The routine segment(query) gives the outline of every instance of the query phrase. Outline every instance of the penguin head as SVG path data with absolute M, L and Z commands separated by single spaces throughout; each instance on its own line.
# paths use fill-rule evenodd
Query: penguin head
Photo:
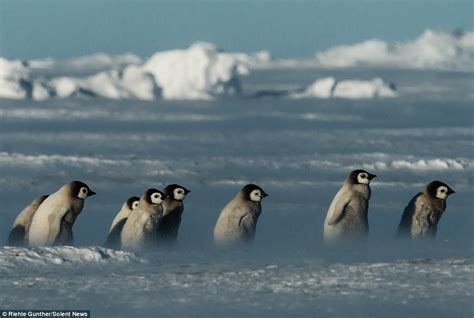
M 73 181 L 66 185 L 70 188 L 71 194 L 72 196 L 77 198 L 83 200 L 90 196 L 96 195 L 96 193 L 90 189 L 88 185 L 80 181 Z
M 369 185 L 371 180 L 377 176 L 366 171 L 361 169 L 357 169 L 352 171 L 349 176 L 349 180 L 350 180 L 352 184 L 364 184 Z
M 187 194 L 191 192 L 191 191 L 182 186 L 181 186 L 177 184 L 171 184 L 167 186 L 166 186 L 164 190 L 163 191 L 167 196 L 167 197 L 177 201 L 181 201 L 185 198 Z
M 150 189 L 148 189 L 144 194 L 144 200 L 149 203 L 158 205 L 163 203 L 162 202 L 167 198 L 166 194 L 159 190 L 152 188 Z
M 130 210 L 134 210 L 138 205 L 140 199 L 138 197 L 134 196 L 132 197 L 130 197 L 127 201 L 127 205 Z
M 426 186 L 428 194 L 442 200 L 446 199 L 448 195 L 455 193 L 455 191 L 451 189 L 448 185 L 440 181 L 434 180 L 436 181 L 433 181 Z
M 241 192 L 246 200 L 255 202 L 259 202 L 264 198 L 268 196 L 268 194 L 263 191 L 263 189 L 258 186 L 254 184 L 248 184 L 241 189 Z

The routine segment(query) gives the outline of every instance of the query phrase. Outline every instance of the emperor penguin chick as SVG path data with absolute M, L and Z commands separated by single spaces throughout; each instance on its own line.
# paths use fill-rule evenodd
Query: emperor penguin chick
M 121 234 L 123 227 L 129 216 L 132 212 L 138 205 L 140 198 L 133 196 L 126 200 L 123 204 L 120 210 L 113 220 L 104 246 L 108 248 L 120 249 L 121 245 Z
M 369 200 L 371 196 L 370 181 L 377 176 L 364 170 L 354 170 L 349 175 L 342 186 L 333 199 L 329 207 L 324 224 L 324 238 L 327 242 L 332 241 L 358 239 L 367 237 L 369 228 L 368 221 L 368 216 Z
M 137 207 L 135 209 L 129 216 L 123 227 L 121 234 L 121 241 L 122 249 L 134 251 L 138 251 L 156 246 L 157 244 L 156 234 L 158 225 L 161 220 L 163 215 L 162 202 L 166 199 L 166 195 L 161 191 L 152 188 L 147 190 L 141 197 Z
M 184 208 L 183 201 L 187 194 L 191 191 L 177 184 L 171 184 L 166 187 L 163 191 L 167 196 L 162 205 L 163 207 L 163 217 L 157 229 L 157 236 L 159 241 L 166 241 L 170 243 L 176 242 L 178 234 L 179 227 L 181 222 L 181 218 Z
M 82 211 L 84 204 L 84 200 L 88 197 L 96 194 L 84 183 L 80 181 L 73 181 L 64 185 L 57 191 L 46 198 L 35 213 L 32 220 L 28 236 L 28 241 L 30 246 L 42 246 L 59 245 L 72 243 L 72 229 L 75 219 Z
M 261 206 L 261 200 L 268 196 L 260 187 L 254 184 L 248 184 L 241 189 L 239 193 L 224 207 L 219 216 L 214 229 L 214 239 L 217 244 L 231 244 L 243 242 L 251 242 L 254 238 L 258 219 L 262 211 Z
M 27 245 L 29 229 L 31 225 L 32 219 L 38 208 L 41 204 L 49 195 L 44 195 L 34 199 L 34 200 L 19 213 L 14 222 L 12 229 L 9 234 L 8 238 L 7 245 L 14 246 L 23 246 Z
M 398 237 L 413 238 L 435 238 L 436 236 L 438 223 L 442 215 L 446 208 L 446 200 L 449 195 L 456 192 L 443 182 L 437 181 L 432 181 L 423 188 L 420 193 L 416 194 L 407 205 L 402 216 L 398 229 L 397 234 Z

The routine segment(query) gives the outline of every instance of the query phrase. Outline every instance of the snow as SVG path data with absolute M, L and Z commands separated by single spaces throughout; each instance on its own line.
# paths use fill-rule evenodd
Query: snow
M 82 264 L 100 263 L 121 262 L 138 262 L 142 263 L 148 261 L 133 254 L 123 251 L 116 251 L 100 247 L 74 247 L 70 246 L 26 248 L 5 246 L 0 249 L 0 268 L 4 270 L 7 269 L 15 269 L 19 266 L 34 268 L 43 267 L 48 267 L 56 265 L 72 265 L 76 266 Z
M 329 98 L 333 97 L 351 99 L 365 99 L 382 98 L 395 97 L 398 95 L 392 85 L 385 83 L 381 78 L 375 78 L 371 80 L 347 80 L 337 81 L 332 77 L 328 77 L 326 78 L 318 79 L 307 87 L 302 92 L 292 93 L 291 92 L 290 97 L 297 98 L 309 98 L 313 97 L 320 98 Z

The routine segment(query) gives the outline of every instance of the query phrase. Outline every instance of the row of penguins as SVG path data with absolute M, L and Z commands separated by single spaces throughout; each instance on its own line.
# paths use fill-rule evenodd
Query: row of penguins
M 184 208 L 183 201 L 190 190 L 177 184 L 172 184 L 165 187 L 162 191 L 152 188 L 145 191 L 140 198 L 132 197 L 125 202 L 113 220 L 104 247 L 134 251 L 139 251 L 156 246 L 160 242 L 176 242 Z M 74 181 L 64 185 L 55 193 L 38 197 L 29 204 L 16 218 L 8 238 L 8 245 L 21 246 L 30 246 L 73 245 L 72 228 L 77 217 L 82 211 L 85 199 L 96 194 L 88 185 L 79 181 Z M 324 239 L 329 242 L 365 238 L 368 234 L 368 211 L 371 194 L 370 181 L 377 176 L 361 169 L 351 172 L 331 202 L 324 223 Z M 214 228 L 214 239 L 217 244 L 228 244 L 253 241 L 255 235 L 257 222 L 262 211 L 261 202 L 267 195 L 262 188 L 254 184 L 247 184 L 237 194 L 222 210 Z M 404 211 L 397 232 L 397 236 L 411 238 L 435 238 L 438 223 L 446 207 L 446 198 L 455 191 L 441 181 L 432 181 L 411 199 Z

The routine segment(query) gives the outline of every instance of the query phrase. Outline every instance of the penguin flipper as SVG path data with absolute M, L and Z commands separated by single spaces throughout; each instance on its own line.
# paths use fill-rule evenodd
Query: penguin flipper
M 25 227 L 22 225 L 16 225 L 10 232 L 8 238 L 7 245 L 12 246 L 24 246 L 25 244 Z
M 409 236 L 412 226 L 414 213 L 417 208 L 416 206 L 416 202 L 417 198 L 422 194 L 420 193 L 419 193 L 413 197 L 405 208 L 397 230 L 397 237 L 400 237 Z
M 335 197 L 331 206 L 332 207 L 331 216 L 327 223 L 329 225 L 335 225 L 341 220 L 344 213 L 346 207 L 350 201 L 352 197 L 352 191 L 345 191 L 343 192 L 338 192 Z
M 108 234 L 106 241 L 104 245 L 105 247 L 115 249 L 120 249 L 121 245 L 121 233 L 124 226 L 128 218 L 124 218 L 118 222 L 117 223 Z

